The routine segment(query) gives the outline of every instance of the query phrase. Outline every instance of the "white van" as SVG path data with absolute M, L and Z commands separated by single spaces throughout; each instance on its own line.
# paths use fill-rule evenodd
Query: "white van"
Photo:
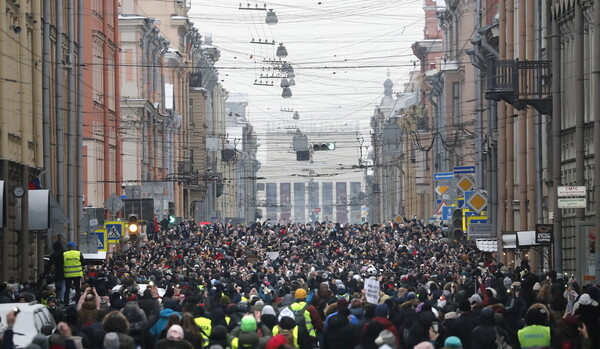
M 43 305 L 36 302 L 30 303 L 8 303 L 0 304 L 0 317 L 1 321 L 0 326 L 2 330 L 6 330 L 6 315 L 16 307 L 20 309 L 13 327 L 14 335 L 13 339 L 16 348 L 23 348 L 30 345 L 35 335 L 42 332 L 42 327 L 48 325 L 47 327 L 53 331 L 56 327 L 55 321 L 46 306 Z

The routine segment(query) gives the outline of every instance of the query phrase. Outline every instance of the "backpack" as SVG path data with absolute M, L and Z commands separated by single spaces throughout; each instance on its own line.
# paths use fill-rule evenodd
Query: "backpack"
M 307 331 L 308 332 L 307 326 L 306 324 L 306 320 L 304 316 L 305 311 L 307 311 L 307 307 L 309 306 L 309 303 L 306 303 L 304 307 L 299 310 L 295 311 L 292 310 L 292 311 L 294 315 L 294 319 L 299 329 L 303 329 Z
M 284 329 L 280 327 L 279 328 L 279 332 L 277 333 L 285 337 L 288 343 L 289 344 L 294 345 L 294 338 L 293 331 L 291 330 Z

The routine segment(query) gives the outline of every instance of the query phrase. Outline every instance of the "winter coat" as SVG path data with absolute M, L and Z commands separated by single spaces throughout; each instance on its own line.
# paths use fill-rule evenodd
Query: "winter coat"
M 507 332 L 503 329 L 492 324 L 482 324 L 474 328 L 471 332 L 471 349 L 482 349 L 493 348 L 495 344 L 496 338 L 496 330 L 499 335 L 503 337 L 508 344 L 509 340 L 509 337 Z
M 461 313 L 459 317 L 454 321 L 451 328 L 449 328 L 447 332 L 448 336 L 457 336 L 461 341 L 463 345 L 463 349 L 471 349 L 471 332 L 475 327 L 479 325 L 479 316 L 476 312 L 468 311 L 470 312 Z
M 160 315 L 158 320 L 150 329 L 149 333 L 150 335 L 154 340 L 156 343 L 160 339 L 160 335 L 161 333 L 165 328 L 167 324 L 169 316 L 173 314 L 177 314 L 180 315 L 180 313 L 169 308 L 166 308 L 160 312 Z
M 358 332 L 356 326 L 350 324 L 348 318 L 340 315 L 335 315 L 328 319 L 328 326 L 324 333 L 323 338 L 322 349 L 339 348 L 353 348 L 356 344 L 356 335 Z

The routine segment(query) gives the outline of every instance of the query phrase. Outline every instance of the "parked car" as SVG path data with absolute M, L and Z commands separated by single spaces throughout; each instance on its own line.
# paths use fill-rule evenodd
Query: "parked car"
M 13 329 L 14 333 L 13 341 L 14 341 L 16 348 L 24 348 L 30 344 L 36 334 L 41 333 L 49 335 L 55 330 L 56 324 L 53 317 L 45 305 L 35 302 L 30 303 L 10 303 L 0 304 L 0 316 L 2 329 L 6 329 L 6 315 L 16 307 L 19 309 Z

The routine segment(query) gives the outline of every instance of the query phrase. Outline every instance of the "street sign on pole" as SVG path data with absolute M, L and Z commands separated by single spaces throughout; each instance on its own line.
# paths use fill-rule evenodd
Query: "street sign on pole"
M 107 234 L 107 240 L 110 242 L 115 242 L 120 241 L 120 240 L 123 235 L 124 226 L 124 222 L 114 221 L 116 222 L 106 222 L 105 225 L 105 230 Z
M 586 195 L 586 187 L 584 186 L 559 186 L 557 189 L 557 195 L 560 197 L 567 197 L 571 196 L 576 197 L 585 197 Z
M 434 173 L 434 180 L 451 179 L 455 178 L 454 177 L 454 173 L 452 172 L 443 172 L 439 173 Z
M 444 186 L 440 185 L 436 187 L 435 190 L 438 195 L 443 195 L 450 187 L 448 186 Z
M 103 229 L 99 229 L 91 233 L 90 236 L 94 237 L 93 243 L 97 245 L 97 251 L 102 251 L 106 252 L 108 247 L 107 240 L 107 231 Z
M 478 214 L 482 212 L 486 207 L 488 202 L 487 197 L 483 194 L 479 192 L 475 192 L 475 193 L 471 195 L 470 194 L 468 199 L 466 199 L 466 204 L 474 211 Z
M 452 211 L 455 207 L 447 206 L 446 206 L 442 208 L 442 218 L 445 222 L 446 221 L 451 219 Z
M 103 203 L 105 208 L 110 212 L 113 217 L 117 214 L 116 213 L 124 207 L 124 203 L 123 200 L 113 193 L 107 200 Z
M 442 215 L 443 213 L 444 206 L 445 207 L 447 207 L 447 204 L 443 201 L 442 200 L 438 207 L 436 211 L 437 216 L 438 215 Z
M 586 208 L 587 204 L 586 198 L 584 197 L 575 197 L 573 198 L 558 198 L 558 208 Z
M 461 190 L 463 193 L 467 191 L 469 191 L 475 187 L 475 183 L 473 179 L 470 178 L 465 176 L 466 177 L 462 177 L 457 183 L 457 188 Z
M 477 238 L 493 238 L 497 236 L 497 235 L 493 228 L 493 224 L 489 223 L 478 223 L 474 224 L 470 224 L 468 227 L 468 235 L 470 239 Z
M 476 173 L 476 169 L 475 166 L 456 166 L 458 167 L 454 167 L 453 172 L 454 175 L 463 174 L 474 174 Z

